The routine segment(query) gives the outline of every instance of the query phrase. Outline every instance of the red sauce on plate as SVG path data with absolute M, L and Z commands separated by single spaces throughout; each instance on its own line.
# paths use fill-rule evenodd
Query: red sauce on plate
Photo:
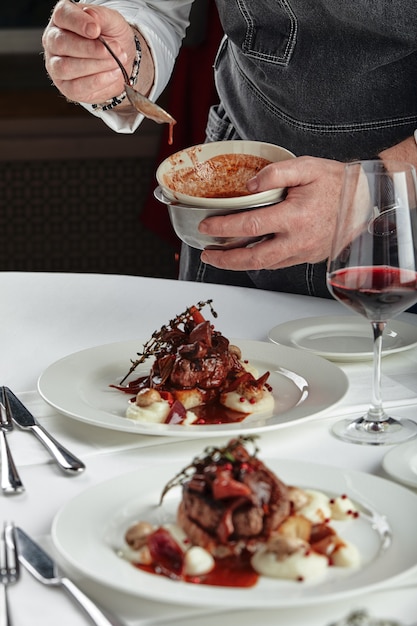
M 237 423 L 242 421 L 251 413 L 242 412 L 230 409 L 221 404 L 217 395 L 217 390 L 212 390 L 211 400 L 208 394 L 207 402 L 190 410 L 198 416 L 198 420 L 189 426 L 207 425 L 229 423 Z M 127 394 L 137 394 L 141 389 L 149 387 L 149 376 L 142 376 L 125 386 L 111 385 L 111 387 L 115 388 Z M 171 413 L 165 422 L 169 424 L 180 424 L 185 416 L 185 411 L 181 404 L 179 403 L 171 407 Z M 272 387 L 266 382 L 265 387 L 272 392 Z M 179 410 L 178 415 L 172 414 L 176 409 L 177 406 Z M 131 398 L 130 402 L 135 403 L 136 396 Z
M 216 560 L 214 568 L 206 574 L 197 576 L 182 576 L 181 580 L 189 583 L 209 585 L 214 586 L 237 587 L 253 587 L 257 582 L 259 578 L 259 574 L 253 569 L 250 563 L 251 553 L 245 552 L 238 556 L 231 556 Z M 175 578 L 175 576 L 170 576 L 160 571 L 157 565 L 142 565 L 137 563 L 133 563 L 134 566 L 141 570 L 154 574 Z
M 217 399 L 209 403 L 195 407 L 191 411 L 199 417 L 191 426 L 231 423 L 237 423 L 243 421 L 249 414 L 232 410 L 222 405 Z M 181 423 L 181 419 L 177 419 L 171 417 L 164 423 L 169 423 L 173 424 L 177 423 Z M 131 402 L 135 403 L 135 398 L 132 398 Z

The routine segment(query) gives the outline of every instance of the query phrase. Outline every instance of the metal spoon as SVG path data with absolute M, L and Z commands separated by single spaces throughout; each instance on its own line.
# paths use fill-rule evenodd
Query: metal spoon
M 123 65 L 106 41 L 100 35 L 98 38 L 103 44 L 114 59 L 118 65 L 123 75 L 125 83 L 124 85 L 127 97 L 136 110 L 141 113 L 146 117 L 158 123 L 167 123 L 173 125 L 177 122 L 175 119 L 161 107 L 152 101 L 129 85 L 129 78 Z
M 167 112 L 164 109 L 136 90 L 129 85 L 129 77 L 123 65 L 120 60 L 115 54 L 105 39 L 101 35 L 97 38 L 106 48 L 118 65 L 122 73 L 124 80 L 124 86 L 127 97 L 134 108 L 146 117 L 160 124 L 167 123 L 170 125 L 170 136 L 169 143 L 172 143 L 172 131 L 173 127 L 176 123 L 176 120 Z M 76 3 L 79 1 L 77 0 L 71 0 L 71 2 Z

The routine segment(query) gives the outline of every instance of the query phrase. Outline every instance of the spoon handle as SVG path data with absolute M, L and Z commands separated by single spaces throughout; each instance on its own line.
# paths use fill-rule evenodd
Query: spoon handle
M 101 36 L 99 36 L 98 39 L 105 47 L 110 54 L 116 62 L 118 65 L 123 75 L 125 83 L 129 85 L 129 77 L 124 66 L 123 65 L 120 60 L 115 54 L 105 39 Z

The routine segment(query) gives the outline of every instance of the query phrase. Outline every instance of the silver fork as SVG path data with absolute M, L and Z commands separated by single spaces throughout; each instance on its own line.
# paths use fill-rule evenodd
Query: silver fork
M 0 626 L 12 626 L 8 602 L 7 591 L 8 585 L 17 582 L 20 574 L 15 535 L 14 525 L 9 523 L 5 523 L 3 529 L 0 541 Z
M 2 491 L 6 494 L 18 494 L 25 490 L 14 462 L 7 439 L 6 433 L 12 430 L 13 426 L 10 409 L 7 397 L 2 387 L 3 401 L 0 401 L 0 448 L 1 470 L 1 485 Z

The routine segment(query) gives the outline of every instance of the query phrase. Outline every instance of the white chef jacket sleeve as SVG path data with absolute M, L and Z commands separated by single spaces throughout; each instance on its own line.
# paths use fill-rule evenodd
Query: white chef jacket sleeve
M 155 68 L 155 81 L 148 98 L 154 101 L 159 97 L 169 80 L 187 27 L 189 23 L 189 15 L 193 0 L 131 0 L 87 0 L 88 4 L 104 5 L 121 13 L 130 24 L 137 26 L 149 45 L 153 57 Z M 99 117 L 113 130 L 119 133 L 133 133 L 143 120 L 143 115 L 127 110 L 98 111 L 93 109 L 91 105 L 84 103 L 80 103 L 95 116 Z

